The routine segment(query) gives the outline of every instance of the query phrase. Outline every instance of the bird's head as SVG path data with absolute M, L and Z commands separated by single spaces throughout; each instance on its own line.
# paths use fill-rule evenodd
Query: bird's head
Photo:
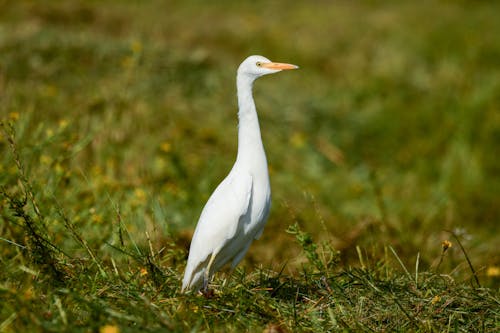
M 271 74 L 279 72 L 283 70 L 297 69 L 299 67 L 292 64 L 271 62 L 270 60 L 262 56 L 256 55 L 252 55 L 245 59 L 241 64 L 238 69 L 238 75 L 247 75 L 255 79 L 259 77 L 267 74 Z

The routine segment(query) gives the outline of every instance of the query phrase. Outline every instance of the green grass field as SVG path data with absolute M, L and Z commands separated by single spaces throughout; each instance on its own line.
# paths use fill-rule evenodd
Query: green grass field
M 373 332 L 500 332 L 500 49 L 500 3 L 489 1 L 241 1 L 157 1 L 0 1 L 0 332 L 264 332 Z M 273 204 L 266 230 L 235 272 L 223 271 L 213 280 L 214 298 L 179 293 L 190 238 L 204 203 L 233 165 L 237 147 L 235 70 L 241 61 L 249 54 L 261 54 L 273 60 L 298 64 L 302 69 L 258 80 L 254 92 L 272 179 Z

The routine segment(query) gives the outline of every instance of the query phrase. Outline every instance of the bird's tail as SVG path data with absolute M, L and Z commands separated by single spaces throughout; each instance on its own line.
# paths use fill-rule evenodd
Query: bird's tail
M 181 292 L 185 292 L 189 290 L 198 290 L 202 287 L 205 269 L 204 268 L 200 270 L 195 272 L 190 271 L 186 269 L 183 280 L 182 285 Z

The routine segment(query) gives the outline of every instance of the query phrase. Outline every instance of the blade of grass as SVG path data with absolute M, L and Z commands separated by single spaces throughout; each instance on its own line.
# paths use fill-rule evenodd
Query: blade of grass
M 480 285 L 479 279 L 474 268 L 468 255 L 459 238 L 456 234 L 452 231 L 447 230 L 455 239 L 459 245 L 465 257 L 471 271 L 474 277 L 476 283 L 479 288 L 481 288 L 481 283 Z
M 415 266 L 415 288 L 418 289 L 418 280 L 419 268 L 420 252 L 417 253 L 417 254 Z
M 407 276 L 410 280 L 412 279 L 411 275 L 400 258 L 397 254 L 393 247 L 390 245 L 389 244 L 389 248 L 405 272 Z

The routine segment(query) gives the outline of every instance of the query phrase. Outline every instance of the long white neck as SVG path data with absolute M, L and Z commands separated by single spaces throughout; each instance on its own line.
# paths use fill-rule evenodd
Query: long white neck
M 238 149 L 237 162 L 243 163 L 245 165 L 265 164 L 267 170 L 267 163 L 263 145 L 262 142 L 258 118 L 255 105 L 252 94 L 252 90 L 254 78 L 247 75 L 238 73 L 237 78 L 237 91 L 239 111 L 238 114 L 239 121 L 238 132 Z

